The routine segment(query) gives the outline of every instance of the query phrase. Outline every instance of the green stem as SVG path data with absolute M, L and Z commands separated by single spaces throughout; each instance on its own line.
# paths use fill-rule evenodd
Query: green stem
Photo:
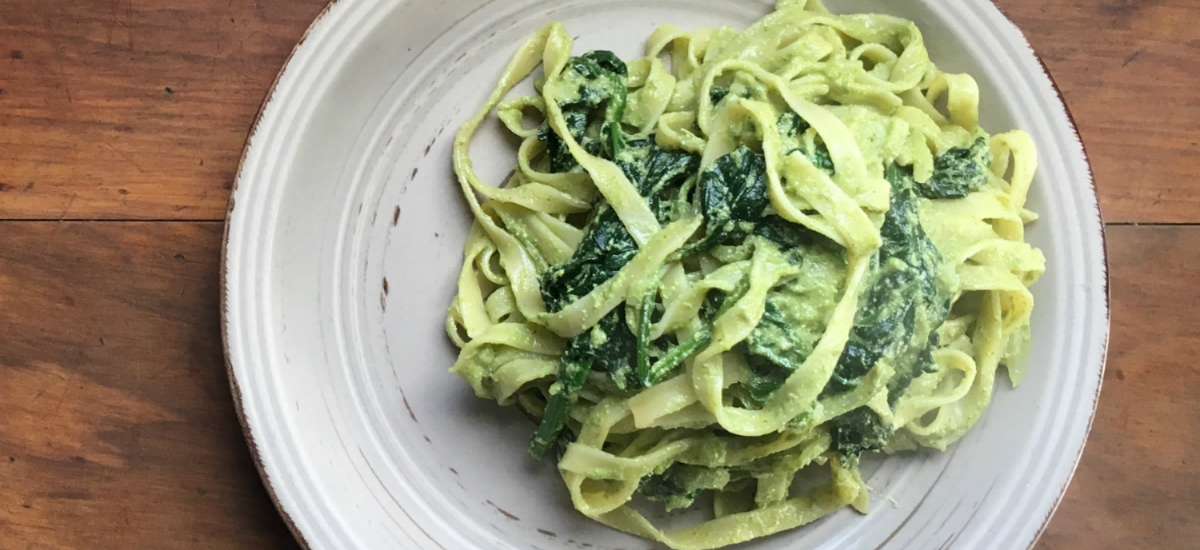
M 652 313 L 654 309 L 655 301 L 654 293 L 650 292 L 643 300 L 639 309 L 637 343 L 637 374 L 643 380 L 647 379 L 651 371 L 649 352 Z
M 564 358 L 560 366 L 558 382 L 560 388 L 558 392 L 550 397 L 541 422 L 529 445 L 530 454 L 540 460 L 556 442 L 566 423 L 570 412 L 577 400 L 591 368 L 591 358 L 580 361 Z
M 643 377 L 644 384 L 648 387 L 654 385 L 694 353 L 711 342 L 712 334 L 711 329 L 706 329 L 688 341 L 674 348 L 651 367 L 648 375 Z

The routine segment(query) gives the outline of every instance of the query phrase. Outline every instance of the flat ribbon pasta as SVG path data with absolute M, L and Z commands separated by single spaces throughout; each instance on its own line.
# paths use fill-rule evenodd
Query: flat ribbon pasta
M 1043 253 L 1025 242 L 1025 225 L 1038 218 L 1027 206 L 1038 163 L 1034 140 L 1019 129 L 992 136 L 979 126 L 980 89 L 971 75 L 942 73 L 932 61 L 916 24 L 886 15 L 834 15 L 818 0 L 780 0 L 775 11 L 743 31 L 662 26 L 648 37 L 644 57 L 626 62 L 603 50 L 574 56 L 572 39 L 558 22 L 546 25 L 519 48 L 490 97 L 455 138 L 454 167 L 466 202 L 475 217 L 444 328 L 461 353 L 453 368 L 480 397 L 519 407 L 539 423 L 529 449 L 538 458 L 553 451 L 575 509 L 599 522 L 680 550 L 716 549 L 802 526 L 848 505 L 866 514 L 871 497 L 857 466 L 862 452 L 948 448 L 976 423 L 995 391 L 995 375 L 1003 367 L 1015 387 L 1025 376 L 1034 298 L 1029 289 L 1046 271 Z M 502 185 L 488 185 L 474 172 L 470 157 L 472 138 L 492 111 L 518 142 L 514 172 Z M 704 491 L 713 493 L 712 519 L 687 528 L 663 531 L 629 504 L 640 497 L 662 503 L 669 509 L 691 506 Z M 827 468 L 829 482 L 807 492 L 792 490 L 797 472 Z M 541 65 L 534 95 L 506 96 Z

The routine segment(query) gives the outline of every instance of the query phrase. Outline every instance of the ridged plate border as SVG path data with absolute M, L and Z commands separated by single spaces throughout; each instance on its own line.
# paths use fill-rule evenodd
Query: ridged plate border
M 272 249 L 277 234 L 278 198 L 297 152 L 290 140 L 303 132 L 304 113 L 328 91 L 330 70 L 354 53 L 356 31 L 370 26 L 372 16 L 416 0 L 343 0 L 330 4 L 305 35 L 272 88 L 249 137 L 230 202 L 222 274 L 222 317 L 231 387 L 245 434 L 264 482 L 290 529 L 304 546 L 316 548 L 355 547 L 363 543 L 347 525 L 324 507 L 319 495 L 328 490 L 300 454 L 295 440 L 304 433 L 280 414 L 286 404 L 278 400 L 278 357 L 272 357 L 271 296 L 279 291 L 269 287 Z M 1044 396 L 1069 402 L 1040 426 L 1039 439 L 1052 443 L 1044 455 L 1061 458 L 1035 464 L 1031 456 L 1022 457 L 1028 470 L 1021 484 L 989 496 L 1022 513 L 1010 513 L 982 539 L 979 531 L 959 541 L 958 533 L 944 541 L 895 537 L 921 508 L 910 510 L 899 526 L 878 548 L 1002 548 L 1032 546 L 1044 528 L 1067 486 L 1089 430 L 1099 392 L 1107 343 L 1109 308 L 1103 227 L 1088 162 L 1066 106 L 1044 67 L 1014 25 L 988 1 L 974 0 L 939 7 L 956 12 L 957 33 L 979 37 L 993 49 L 980 55 L 989 69 L 1016 78 L 1009 83 L 1030 109 L 1044 115 L 1029 131 L 1054 138 L 1040 143 L 1042 156 L 1058 160 L 1045 164 L 1038 180 L 1063 183 L 1048 191 L 1073 208 L 1060 221 L 1067 242 L 1058 241 L 1046 254 L 1070 254 L 1084 284 L 1077 286 L 1082 328 L 1060 339 L 1078 363 L 1068 374 L 1069 393 Z M 387 492 L 392 502 L 411 501 L 421 511 L 394 525 L 398 539 L 421 548 L 443 548 L 448 523 L 429 528 L 427 499 L 415 493 L 395 495 Z M 334 340 L 344 340 L 344 325 L 371 322 L 363 308 L 364 298 L 350 292 L 331 298 L 347 311 Z M 358 447 L 362 460 L 348 460 L 344 466 L 369 470 L 381 487 L 384 483 L 367 454 L 382 452 L 378 426 L 369 451 Z M 365 239 L 361 228 L 343 245 L 329 251 L 335 260 L 353 260 Z M 380 186 L 387 178 L 365 176 L 366 167 L 344 167 L 354 188 Z M 346 204 L 339 221 L 343 230 L 362 221 Z M 367 405 L 334 403 L 333 408 L 379 406 L 376 396 L 366 395 Z M 359 410 L 357 418 L 376 423 L 380 412 Z M 359 148 L 370 149 L 384 134 L 365 137 Z M 326 400 L 326 418 L 336 425 L 337 417 Z M 337 269 L 333 284 L 350 280 Z M 378 194 L 379 189 L 357 189 L 360 195 Z M 939 4 L 934 0 L 921 0 L 913 4 Z M 387 506 L 373 492 L 376 506 Z M 339 342 L 358 349 L 363 343 Z

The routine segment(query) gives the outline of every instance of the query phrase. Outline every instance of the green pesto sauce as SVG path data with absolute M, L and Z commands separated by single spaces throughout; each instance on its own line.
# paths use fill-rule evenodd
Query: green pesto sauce
M 810 349 L 823 334 L 829 317 L 837 303 L 841 289 L 845 281 L 845 267 L 843 262 L 833 254 L 817 246 L 808 246 L 803 255 L 804 261 L 799 275 L 771 294 L 770 299 L 785 321 Z

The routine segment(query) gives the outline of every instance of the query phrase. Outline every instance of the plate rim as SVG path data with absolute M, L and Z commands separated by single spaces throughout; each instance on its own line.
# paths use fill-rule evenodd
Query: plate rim
M 1094 170 L 1086 145 L 1079 130 L 1079 126 L 1063 91 L 1041 54 L 1033 46 L 1024 32 L 1007 11 L 999 4 L 991 0 L 992 5 L 1008 24 L 1012 26 L 1032 53 L 1058 97 L 1058 101 L 1067 117 L 1069 126 L 1080 146 L 1087 172 L 1087 181 L 1091 188 L 1099 224 L 1104 286 L 1103 290 L 1105 323 L 1096 391 L 1092 399 L 1092 408 L 1084 434 L 1083 442 L 1073 462 L 1070 473 L 1064 481 L 1058 495 L 1039 529 L 1026 550 L 1033 550 L 1047 530 L 1051 520 L 1061 505 L 1073 480 L 1088 444 L 1097 414 L 1101 394 L 1103 390 L 1111 333 L 1111 323 L 1112 319 L 1111 302 L 1110 265 L 1108 256 L 1107 225 L 1100 201 L 1100 194 L 1096 185 Z
M 304 550 L 313 550 L 311 545 L 279 498 L 267 472 L 256 440 L 244 407 L 242 391 L 238 382 L 232 359 L 230 345 L 228 296 L 229 292 L 228 263 L 233 214 L 237 196 L 244 174 L 245 165 L 255 137 L 269 105 L 273 102 L 278 86 L 292 64 L 297 53 L 317 27 L 325 21 L 333 7 L 343 0 L 329 0 L 306 28 L 288 54 L 265 94 L 255 115 L 244 142 L 226 208 L 221 248 L 219 293 L 220 325 L 223 357 L 237 419 L 259 478 L 275 509 L 297 544 Z
M 246 163 L 259 127 L 269 106 L 273 103 L 280 82 L 292 67 L 293 60 L 315 29 L 325 23 L 331 11 L 341 0 L 329 0 L 303 32 L 277 72 L 255 115 L 244 143 L 226 207 L 219 270 L 219 302 L 223 357 L 237 419 L 259 478 L 279 516 L 299 546 L 305 550 L 312 550 L 312 546 L 281 501 L 267 472 L 244 406 L 242 393 L 232 360 L 230 344 L 228 296 L 229 292 L 228 263 L 233 214 Z M 1078 453 L 1072 461 L 1070 473 L 1062 483 L 1054 502 L 1026 550 L 1033 550 L 1048 528 L 1051 520 L 1063 501 L 1088 445 L 1095 421 L 1107 366 L 1112 321 L 1110 266 L 1108 255 L 1107 228 L 1091 160 L 1074 115 L 1064 93 L 1045 61 L 1007 11 L 993 0 L 987 1 L 1016 32 L 1035 59 L 1058 97 L 1058 104 L 1066 115 L 1069 129 L 1074 133 L 1082 154 L 1099 226 L 1104 288 L 1102 293 L 1104 320 L 1103 341 L 1100 348 L 1098 378 L 1095 395 L 1091 398 L 1091 409 Z

